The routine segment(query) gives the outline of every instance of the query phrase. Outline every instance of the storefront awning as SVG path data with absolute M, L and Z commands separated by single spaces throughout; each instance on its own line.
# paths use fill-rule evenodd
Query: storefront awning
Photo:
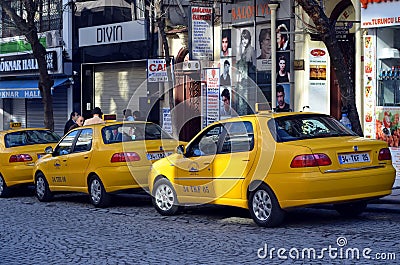
M 0 81 L 0 98 L 41 98 L 40 92 L 38 88 L 38 80 L 14 80 L 12 81 Z M 54 83 L 53 88 L 65 85 L 65 83 L 70 80 L 67 78 L 57 78 L 59 79 L 54 79 Z

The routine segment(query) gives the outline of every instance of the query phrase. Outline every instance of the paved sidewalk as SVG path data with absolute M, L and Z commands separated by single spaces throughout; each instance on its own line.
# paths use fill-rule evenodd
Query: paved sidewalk
M 388 211 L 400 213 L 400 187 L 397 187 L 392 190 L 392 194 L 382 198 L 376 200 L 369 203 L 367 209 L 367 211 Z

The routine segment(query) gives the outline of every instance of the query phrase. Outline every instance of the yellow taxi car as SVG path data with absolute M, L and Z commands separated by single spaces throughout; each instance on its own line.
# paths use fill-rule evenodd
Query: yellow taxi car
M 157 125 L 153 123 L 143 122 L 115 122 L 113 123 L 99 124 L 79 127 L 67 133 L 59 142 L 54 149 L 50 147 L 46 149 L 47 155 L 37 161 L 33 170 L 36 195 L 39 201 L 48 201 L 52 199 L 54 193 L 61 192 L 81 192 L 89 194 L 91 202 L 95 207 L 107 207 L 110 202 L 110 194 L 132 189 L 147 189 L 148 185 L 147 178 L 151 165 L 155 161 L 172 153 L 179 143 Z
M 41 156 L 44 155 L 44 148 L 50 144 L 55 145 L 61 137 L 47 129 L 39 128 L 19 128 L 17 129 L 6 130 L 0 132 L 0 197 L 8 197 L 11 193 L 11 188 L 21 185 L 33 184 L 32 176 L 32 172 L 35 161 Z
M 227 119 L 215 123 L 205 128 L 184 147 L 179 146 L 176 153 L 153 164 L 149 177 L 149 187 L 156 210 L 163 215 L 172 215 L 177 213 L 182 206 L 207 203 L 247 208 L 256 224 L 267 227 L 277 226 L 283 221 L 286 210 L 296 207 L 320 204 L 334 204 L 335 209 L 341 214 L 351 216 L 359 215 L 366 207 L 368 200 L 385 196 L 390 194 L 395 178 L 395 171 L 391 162 L 391 155 L 386 143 L 382 141 L 362 138 L 346 128 L 332 117 L 322 114 L 298 112 L 274 113 L 265 111 L 257 114 Z

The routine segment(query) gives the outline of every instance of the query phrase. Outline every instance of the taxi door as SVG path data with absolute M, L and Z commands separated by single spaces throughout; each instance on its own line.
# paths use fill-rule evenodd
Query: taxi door
M 214 161 L 214 189 L 216 198 L 241 199 L 242 195 L 242 186 L 254 162 L 256 155 L 256 149 L 254 143 L 254 135 L 253 126 L 250 121 L 238 121 L 236 122 L 228 122 L 223 124 L 226 132 L 220 146 Z
M 215 193 L 213 189 L 213 182 L 214 178 L 213 173 L 213 165 L 216 154 L 219 141 L 223 129 L 221 125 L 216 125 L 209 128 L 193 140 L 187 148 L 184 156 L 176 161 L 176 173 L 175 178 L 176 190 L 180 198 L 180 202 L 197 203 L 203 203 L 208 202 L 215 197 Z
M 73 147 L 72 151 L 69 155 L 68 162 L 68 186 L 74 190 L 78 189 L 82 189 L 82 191 L 87 191 L 87 177 L 86 170 L 88 166 L 92 155 L 93 129 L 91 128 L 80 129 L 76 140 Z
M 49 186 L 57 189 L 62 190 L 67 186 L 69 182 L 69 178 L 68 174 L 69 170 L 68 165 L 69 154 L 70 154 L 72 150 L 73 144 L 78 133 L 78 131 L 72 131 L 65 136 L 55 148 L 53 153 L 53 157 L 49 161 L 47 165 L 47 172 L 45 172 L 49 185 Z

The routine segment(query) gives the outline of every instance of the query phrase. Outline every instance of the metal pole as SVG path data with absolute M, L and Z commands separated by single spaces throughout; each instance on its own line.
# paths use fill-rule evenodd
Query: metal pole
M 274 2 L 270 2 L 268 5 L 271 11 L 271 61 L 271 94 L 272 92 L 271 99 L 271 107 L 272 109 L 276 107 L 276 79 L 277 73 L 276 68 L 277 70 L 276 59 L 277 46 L 276 37 L 276 12 L 279 5 L 279 3 Z

